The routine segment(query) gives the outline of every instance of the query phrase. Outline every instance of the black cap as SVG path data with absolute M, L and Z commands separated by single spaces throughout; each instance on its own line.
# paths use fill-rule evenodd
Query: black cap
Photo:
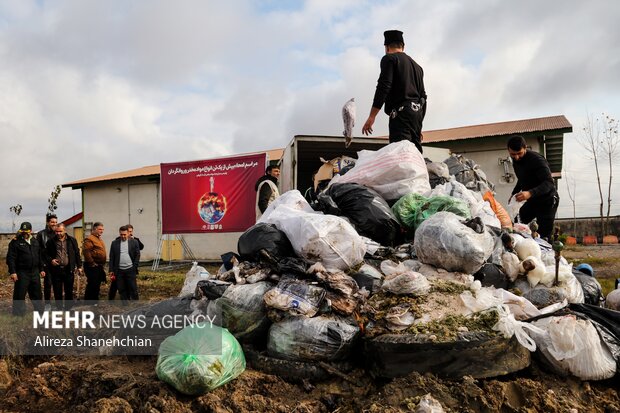
M 30 222 L 23 222 L 20 226 L 19 232 L 31 232 L 32 230 L 32 226 Z
M 404 45 L 403 33 L 402 31 L 396 30 L 389 30 L 384 32 L 384 39 L 385 37 L 384 45 L 387 45 L 395 43 L 403 43 Z

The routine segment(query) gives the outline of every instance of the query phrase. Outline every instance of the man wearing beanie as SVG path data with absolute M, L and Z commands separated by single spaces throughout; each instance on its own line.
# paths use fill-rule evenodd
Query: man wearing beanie
M 27 293 L 36 311 L 43 311 L 41 284 L 40 278 L 45 276 L 43 269 L 42 250 L 36 238 L 32 236 L 32 225 L 28 222 L 23 222 L 21 225 L 16 237 L 10 241 L 7 254 L 6 261 L 11 279 L 14 283 L 13 303 L 12 314 L 21 316 L 25 314 L 26 310 L 25 298 Z
M 422 124 L 426 111 L 426 101 L 427 97 L 423 80 L 423 70 L 411 57 L 404 53 L 404 42 L 402 32 L 397 30 L 384 31 L 384 43 L 386 55 L 382 59 L 380 64 L 381 72 L 378 80 L 370 114 L 362 129 L 363 134 L 368 135 L 372 133 L 376 116 L 385 103 L 385 112 L 389 117 L 389 143 L 405 140 L 411 140 L 422 153 Z

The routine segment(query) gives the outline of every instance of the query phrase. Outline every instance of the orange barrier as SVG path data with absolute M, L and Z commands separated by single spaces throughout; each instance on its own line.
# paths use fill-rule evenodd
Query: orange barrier
M 598 243 L 597 241 L 597 237 L 593 235 L 586 235 L 588 236 L 584 236 L 583 239 L 582 243 L 585 245 L 593 245 Z
M 565 244 L 568 245 L 576 245 L 577 243 L 577 238 L 575 237 L 570 236 L 566 238 L 566 240 Z
M 614 235 L 607 235 L 603 237 L 603 244 L 618 244 L 619 242 L 618 237 Z

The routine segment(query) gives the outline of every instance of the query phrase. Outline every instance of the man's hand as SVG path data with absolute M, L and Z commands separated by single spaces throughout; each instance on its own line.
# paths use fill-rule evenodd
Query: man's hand
M 52 265 L 57 266 L 59 265 L 59 261 L 58 259 L 54 259 L 51 261 Z
M 45 271 L 41 271 L 40 274 L 41 278 L 44 278 L 46 275 Z
M 363 126 L 362 131 L 362 133 L 365 135 L 369 135 L 373 133 L 372 125 L 373 126 L 375 119 L 375 118 L 371 116 L 370 115 Z
M 116 277 L 114 273 L 112 272 L 109 273 L 110 277 L 110 281 L 115 281 L 116 279 Z
M 10 275 L 11 280 L 14 282 L 18 281 L 18 277 L 16 273 L 14 273 Z
M 519 202 L 527 201 L 527 200 L 531 198 L 531 193 L 528 191 L 524 191 L 520 192 L 515 195 L 515 199 Z
M 368 118 L 363 126 L 362 131 L 363 135 L 368 135 L 373 133 L 373 131 L 372 127 L 375 121 L 375 119 L 380 110 L 380 108 L 371 107 L 370 113 L 368 117 Z

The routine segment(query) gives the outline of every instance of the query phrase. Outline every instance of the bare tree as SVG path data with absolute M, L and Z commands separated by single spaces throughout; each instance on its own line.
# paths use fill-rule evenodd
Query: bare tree
M 599 205 L 601 237 L 604 236 L 605 231 L 604 216 L 604 203 L 599 166 L 599 158 L 601 150 L 601 124 L 599 118 L 595 118 L 590 114 L 588 114 L 586 120 L 585 126 L 582 128 L 582 132 L 577 139 L 579 143 L 594 162 L 595 169 L 600 201 L 600 205 Z
M 15 219 L 21 214 L 22 210 L 23 209 L 21 204 L 17 204 L 15 205 L 10 207 L 9 209 L 12 214 L 13 214 L 12 231 L 13 232 L 15 232 L 15 227 L 16 227 L 15 223 Z
M 577 237 L 577 231 L 576 227 L 577 223 L 576 218 L 576 204 L 575 200 L 576 188 L 576 182 L 573 178 L 572 182 L 568 173 L 566 173 L 565 180 L 567 188 L 568 196 L 572 203 L 573 209 L 573 236 Z
M 61 187 L 60 185 L 56 185 L 51 193 L 50 198 L 48 198 L 48 215 L 53 214 L 54 214 L 54 212 L 57 208 L 57 200 L 59 196 L 61 191 Z
M 613 164 L 617 155 L 619 154 L 619 141 L 618 128 L 619 122 L 615 119 L 604 113 L 602 121 L 604 128 L 602 144 L 602 150 L 604 157 L 608 159 L 609 177 L 607 203 L 606 226 L 608 227 L 610 223 L 609 221 L 611 205 L 611 192 L 613 173 Z

